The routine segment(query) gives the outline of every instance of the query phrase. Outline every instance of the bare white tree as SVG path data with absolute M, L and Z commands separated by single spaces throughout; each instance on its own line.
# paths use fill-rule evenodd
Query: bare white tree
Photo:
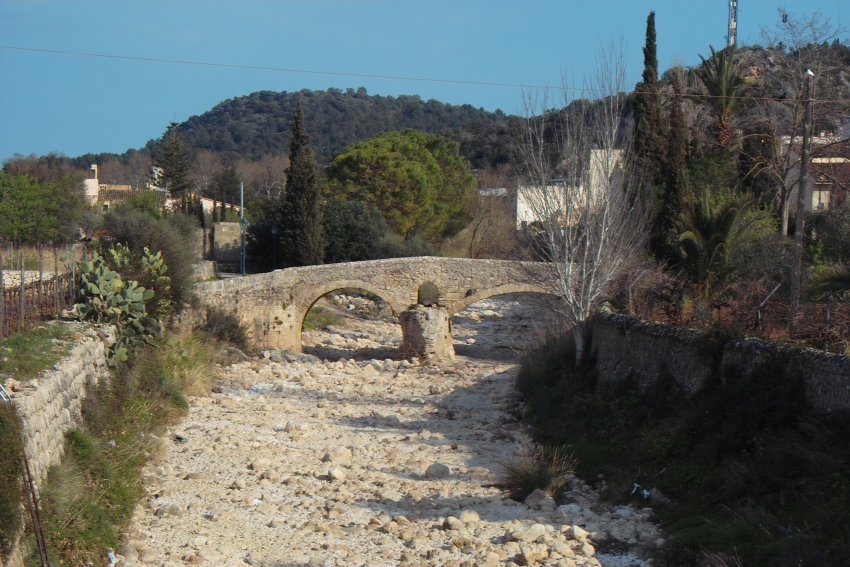
M 526 96 L 526 120 L 521 147 L 525 178 L 518 190 L 518 207 L 525 211 L 538 255 L 549 267 L 549 278 L 561 300 L 560 304 L 567 323 L 572 325 L 576 348 L 576 366 L 584 361 L 586 324 L 605 300 L 618 291 L 615 286 L 643 254 L 649 221 L 641 183 L 633 175 L 630 129 L 625 117 L 624 71 L 622 49 L 602 55 L 598 60 L 593 75 L 580 90 L 588 95 L 586 100 L 577 100 L 566 106 L 569 96 L 575 92 L 565 83 L 562 90 L 566 107 L 559 111 L 547 111 L 548 94 Z

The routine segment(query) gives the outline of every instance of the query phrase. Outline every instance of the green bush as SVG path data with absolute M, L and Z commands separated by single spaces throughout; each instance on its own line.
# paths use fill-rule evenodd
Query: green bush
M 157 220 L 145 213 L 127 206 L 119 206 L 107 213 L 104 218 L 104 228 L 115 241 L 127 245 L 131 253 L 140 258 L 146 246 L 155 254 L 161 251 L 163 260 L 168 267 L 168 275 L 170 279 L 170 292 L 161 296 L 171 301 L 175 310 L 179 310 L 190 301 L 194 284 L 192 266 L 196 260 L 194 241 L 197 221 L 192 217 L 181 214 L 176 214 Z M 142 280 L 141 273 L 132 279 Z
M 523 363 L 518 384 L 537 442 L 563 446 L 575 456 L 577 473 L 585 479 L 604 479 L 608 498 L 629 503 L 634 483 L 661 493 L 672 503 L 656 508 L 669 542 L 659 561 L 671 565 L 697 564 L 706 555 L 737 557 L 746 565 L 850 565 L 850 524 L 846 504 L 850 499 L 850 448 L 844 440 L 850 433 L 850 413 L 816 414 L 806 406 L 803 381 L 780 363 L 767 363 L 744 377 L 733 367 L 720 372 L 693 396 L 685 397 L 671 377 L 664 377 L 648 388 L 628 380 L 615 387 L 602 388 L 572 369 L 570 340 L 564 339 L 546 345 Z M 716 331 L 713 341 L 719 346 L 731 336 L 724 329 Z M 707 354 L 719 362 L 713 351 Z
M 325 308 L 314 306 L 308 312 L 304 320 L 302 329 L 305 331 L 319 330 L 323 330 L 329 327 L 340 323 L 342 319 L 337 313 Z
M 78 269 L 81 275 L 79 297 L 79 302 L 73 306 L 73 315 L 80 319 L 97 323 L 114 325 L 116 329 L 116 341 L 109 349 L 109 359 L 111 363 L 126 361 L 132 352 L 162 333 L 163 325 L 158 319 L 148 316 L 146 306 L 154 298 L 154 292 L 141 287 L 134 281 L 123 282 L 119 274 L 109 268 L 105 259 L 95 252 L 91 261 L 78 262 Z M 112 249 L 113 256 L 118 258 L 118 264 L 123 263 L 123 258 Z

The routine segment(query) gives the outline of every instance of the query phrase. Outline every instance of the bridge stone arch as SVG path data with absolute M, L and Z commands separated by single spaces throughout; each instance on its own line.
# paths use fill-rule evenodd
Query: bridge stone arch
M 294 321 L 292 342 L 298 345 L 300 350 L 302 330 L 304 321 L 311 308 L 323 297 L 333 291 L 346 288 L 357 288 L 379 297 L 386 302 L 396 317 L 405 310 L 408 304 L 406 295 L 395 293 L 391 290 L 376 287 L 373 283 L 361 280 L 347 279 L 323 283 L 315 287 L 304 286 L 296 292 L 295 300 L 292 305 L 291 311 Z
M 301 351 L 301 330 L 306 314 L 319 298 L 334 290 L 344 288 L 360 288 L 381 297 L 400 318 L 410 313 L 412 308 L 440 310 L 445 316 L 433 317 L 429 321 L 446 320 L 445 329 L 440 332 L 450 340 L 449 317 L 476 301 L 496 295 L 511 293 L 554 293 L 544 285 L 547 274 L 546 265 L 540 263 L 454 258 L 414 257 L 291 268 L 268 273 L 197 284 L 196 291 L 202 305 L 220 308 L 235 314 L 246 328 L 251 341 L 255 346 Z M 435 307 L 417 306 L 419 289 L 426 284 L 433 284 L 439 291 L 439 304 Z
M 450 316 L 453 316 L 467 307 L 479 301 L 492 297 L 500 295 L 523 293 L 548 295 L 553 297 L 557 297 L 553 290 L 544 288 L 541 286 L 518 283 L 516 284 L 507 284 L 484 290 L 475 292 L 465 296 L 447 307 Z

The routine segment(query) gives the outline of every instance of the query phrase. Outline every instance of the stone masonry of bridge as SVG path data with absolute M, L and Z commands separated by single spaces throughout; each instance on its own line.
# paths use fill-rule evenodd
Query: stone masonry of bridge
M 430 257 L 413 257 L 290 268 L 238 278 L 199 283 L 196 291 L 203 305 L 231 312 L 244 324 L 253 345 L 301 352 L 301 329 L 307 313 L 316 301 L 329 292 L 344 288 L 357 288 L 373 293 L 385 301 L 397 317 L 417 305 L 420 288 L 435 286 L 438 294 L 437 309 L 444 313 L 446 322 L 442 329 L 445 334 L 440 342 L 451 344 L 448 320 L 456 313 L 475 302 L 496 295 L 511 293 L 535 293 L 552 294 L 554 290 L 546 285 L 546 265 L 530 262 Z

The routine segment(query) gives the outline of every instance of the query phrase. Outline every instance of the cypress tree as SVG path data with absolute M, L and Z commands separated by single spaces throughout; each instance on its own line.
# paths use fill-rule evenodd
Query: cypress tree
M 651 10 L 647 18 L 645 47 L 643 48 L 644 66 L 641 83 L 636 86 L 636 125 L 635 148 L 644 179 L 651 185 L 657 185 L 664 165 L 665 149 L 665 134 L 661 108 L 656 47 L 655 12 Z
M 673 96 L 670 102 L 670 128 L 667 151 L 667 165 L 663 172 L 664 184 L 661 202 L 657 212 L 651 245 L 657 257 L 673 261 L 677 256 L 676 252 L 678 236 L 676 232 L 676 223 L 681 210 L 683 200 L 687 198 L 688 184 L 687 172 L 688 142 L 687 129 L 682 108 L 683 92 L 683 69 L 679 67 L 673 70 L 672 77 Z
M 321 213 L 320 192 L 313 151 L 309 146 L 309 141 L 304 122 L 303 112 L 299 103 L 294 114 L 289 156 L 290 164 L 286 172 L 286 190 L 279 207 L 278 219 L 279 223 L 278 256 L 283 262 L 283 266 L 297 266 L 321 264 L 324 252 L 324 243 Z
M 188 209 L 188 197 L 193 185 L 191 167 L 192 162 L 191 147 L 179 131 L 177 123 L 171 122 L 167 128 L 153 164 L 161 168 L 161 173 L 157 182 L 168 191 L 170 198 L 181 198 L 181 210 L 186 213 Z

